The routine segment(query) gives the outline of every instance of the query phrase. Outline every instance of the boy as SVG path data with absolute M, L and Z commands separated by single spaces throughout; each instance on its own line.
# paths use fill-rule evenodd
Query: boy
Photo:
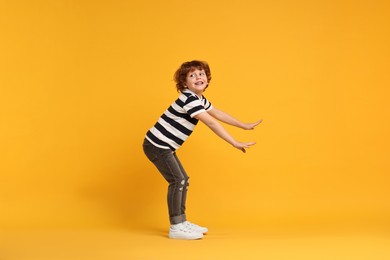
M 262 120 L 252 123 L 244 123 L 224 112 L 214 107 L 203 95 L 211 80 L 210 68 L 206 62 L 196 60 L 183 63 L 174 75 L 177 90 L 180 94 L 179 98 L 167 109 L 152 128 L 147 133 L 143 145 L 144 151 L 149 160 L 154 164 L 169 184 L 168 191 L 168 204 L 170 224 L 169 238 L 176 239 L 200 239 L 209 229 L 197 225 L 187 221 L 185 212 L 186 206 L 186 198 L 189 182 L 189 178 L 178 158 L 176 152 L 192 132 L 199 120 L 204 123 L 216 134 L 234 147 L 245 153 L 247 148 L 255 144 L 255 142 L 240 142 L 234 139 L 223 127 L 217 120 L 247 130 L 254 129 Z

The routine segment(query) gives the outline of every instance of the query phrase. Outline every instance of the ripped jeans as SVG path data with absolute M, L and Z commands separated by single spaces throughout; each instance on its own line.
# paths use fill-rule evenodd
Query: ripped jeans
M 170 224 L 178 224 L 186 221 L 186 217 L 185 213 L 186 207 L 186 197 L 189 184 L 189 178 L 184 169 L 175 152 L 169 149 L 163 149 L 155 146 L 151 143 L 145 138 L 143 145 L 144 152 L 150 161 L 154 164 L 165 179 L 169 183 L 168 189 L 168 193 L 167 198 L 169 213 Z

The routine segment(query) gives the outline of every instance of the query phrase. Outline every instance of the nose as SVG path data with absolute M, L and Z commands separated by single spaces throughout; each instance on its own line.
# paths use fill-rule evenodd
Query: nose
M 196 74 L 196 77 L 197 79 L 202 77 L 201 76 L 200 74 Z

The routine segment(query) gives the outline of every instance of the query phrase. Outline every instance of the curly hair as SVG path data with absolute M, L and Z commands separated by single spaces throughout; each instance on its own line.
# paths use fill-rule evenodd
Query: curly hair
M 176 83 L 176 87 L 178 92 L 181 92 L 186 89 L 186 80 L 188 73 L 193 71 L 197 69 L 200 70 L 204 70 L 206 74 L 208 82 L 209 84 L 211 80 L 211 74 L 209 66 L 207 62 L 203 61 L 193 60 L 194 61 L 190 61 L 183 63 L 175 73 L 174 75 L 174 79 Z

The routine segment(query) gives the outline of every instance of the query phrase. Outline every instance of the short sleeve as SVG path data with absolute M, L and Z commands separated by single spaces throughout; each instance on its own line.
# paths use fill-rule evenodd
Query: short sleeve
M 203 100 L 201 101 L 203 101 L 203 105 L 206 111 L 208 111 L 212 109 L 213 107 L 211 103 L 203 96 Z

